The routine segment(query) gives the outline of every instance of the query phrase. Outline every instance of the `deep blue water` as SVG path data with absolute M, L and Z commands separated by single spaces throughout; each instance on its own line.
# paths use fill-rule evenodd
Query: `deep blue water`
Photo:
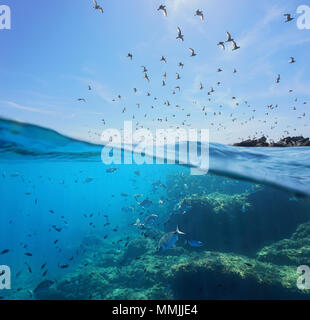
M 63 136 L 53 131 L 28 124 L 23 124 L 2 119 L 0 123 L 0 196 L 1 201 L 0 218 L 0 251 L 10 249 L 9 253 L 0 256 L 0 264 L 10 266 L 12 273 L 12 291 L 0 291 L 0 296 L 11 299 L 23 299 L 34 298 L 28 290 L 32 290 L 44 279 L 61 280 L 66 274 L 72 272 L 85 262 L 85 238 L 109 236 L 103 246 L 121 248 L 116 242 L 127 237 L 134 239 L 140 236 L 140 231 L 131 225 L 140 217 L 142 221 L 149 213 L 156 213 L 159 217 L 155 227 L 161 232 L 166 232 L 164 223 L 168 220 L 174 206 L 184 197 L 193 194 L 210 194 L 216 192 L 229 195 L 255 192 L 255 188 L 263 188 L 271 186 L 275 193 L 284 191 L 293 203 L 310 195 L 310 148 L 280 149 L 263 148 L 257 149 L 239 148 L 210 143 L 210 169 L 207 176 L 191 178 L 189 167 L 177 165 L 111 165 L 117 169 L 113 174 L 105 171 L 110 167 L 103 164 L 100 158 L 102 147 Z M 183 192 L 176 191 L 171 197 L 171 176 L 187 178 Z M 142 194 L 138 200 L 149 199 L 154 203 L 147 209 L 137 205 L 134 194 Z M 107 221 L 105 214 L 109 217 L 110 226 L 104 226 Z M 192 186 L 187 182 L 196 179 L 196 184 Z M 152 185 L 159 180 L 162 186 Z M 47 275 L 42 278 L 42 273 L 48 269 Z M 59 266 L 69 264 L 65 270 Z M 46 268 L 40 268 L 46 262 Z M 126 211 L 126 207 L 134 208 Z M 32 256 L 24 255 L 31 252 Z

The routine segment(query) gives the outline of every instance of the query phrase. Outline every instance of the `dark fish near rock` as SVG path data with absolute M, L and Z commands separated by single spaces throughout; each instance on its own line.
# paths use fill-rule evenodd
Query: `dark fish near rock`
M 55 231 L 60 232 L 62 231 L 62 228 L 59 228 L 55 225 L 52 226 L 52 227 Z
M 44 271 L 42 275 L 44 277 L 45 277 L 48 271 L 48 269 Z
M 188 245 L 192 247 L 202 247 L 203 245 L 204 244 L 200 241 L 194 240 L 187 240 L 184 242 Z
M 11 251 L 8 249 L 6 249 L 2 251 L 1 250 L 0 255 L 3 255 Z
M 117 168 L 113 167 L 106 169 L 106 172 L 109 173 L 113 173 L 118 170 Z
M 128 194 L 126 193 L 121 193 L 121 196 L 124 197 L 128 197 Z
M 28 269 L 29 273 L 32 273 L 32 270 L 30 266 L 26 263 L 26 265 Z
M 20 272 L 17 272 L 15 277 L 17 278 L 21 275 L 22 271 L 18 271 Z
M 245 262 L 244 264 L 250 267 L 253 267 L 253 265 L 249 263 L 247 263 Z
M 144 199 L 143 201 L 138 204 L 142 207 L 149 207 L 154 203 L 152 201 L 148 199 Z
M 45 280 L 39 284 L 34 290 L 33 292 L 35 295 L 43 292 L 48 290 L 55 282 L 56 281 L 47 280 Z

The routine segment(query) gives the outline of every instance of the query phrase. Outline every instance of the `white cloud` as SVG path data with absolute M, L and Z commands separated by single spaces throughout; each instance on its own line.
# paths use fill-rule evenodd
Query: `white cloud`
M 18 104 L 14 102 L 10 101 L 1 101 L 1 103 L 9 106 L 16 109 L 19 109 L 27 111 L 40 113 L 47 114 L 55 114 L 54 112 L 46 110 L 35 108 Z

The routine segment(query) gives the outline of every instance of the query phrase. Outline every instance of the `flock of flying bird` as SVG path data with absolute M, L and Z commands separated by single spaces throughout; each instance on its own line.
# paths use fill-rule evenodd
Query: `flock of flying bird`
M 252 113 L 249 118 L 244 109 L 235 108 L 231 114 L 227 114 L 233 123 L 239 122 L 242 126 L 247 124 L 255 119 L 254 115 L 257 110 L 250 105 L 246 99 L 244 103 L 248 108 L 252 108 Z M 231 50 L 234 51 L 241 49 L 233 37 L 230 32 L 226 31 L 226 40 L 220 41 L 216 44 L 223 50 L 227 50 L 229 44 L 231 44 Z M 210 112 L 208 106 L 200 106 L 205 117 L 210 114 L 212 116 L 222 116 L 222 120 L 225 113 L 222 105 L 219 105 L 220 111 L 215 112 Z M 210 125 L 218 131 L 223 130 L 227 130 L 228 125 L 221 122 L 215 122 L 221 118 L 218 117 L 213 119 Z M 271 130 L 275 128 L 279 125 L 279 119 L 276 117 L 269 121 L 260 119 L 257 121 L 269 125 Z M 190 127 L 189 119 L 192 115 L 189 111 L 179 125 L 169 125 L 178 129 L 183 126 L 186 126 Z M 147 67 L 143 65 L 141 66 L 145 81 L 146 80 L 149 84 L 151 81 Z M 168 18 L 168 11 L 166 5 L 160 5 L 157 11 L 161 12 L 165 18 Z M 202 10 L 197 9 L 193 16 L 200 18 L 203 23 L 205 20 L 205 16 Z M 176 40 L 185 41 L 185 37 L 179 25 L 177 31 Z M 277 109 L 278 105 L 271 104 L 271 105 L 266 106 L 265 116 L 269 116 L 271 110 Z M 209 104 L 212 100 L 212 94 L 216 91 L 213 85 L 207 93 Z M 181 92 L 181 86 L 179 84 L 173 87 L 172 94 L 173 96 Z M 173 119 L 168 119 L 168 115 L 155 119 L 154 117 L 152 121 L 167 122 Z M 231 98 L 236 108 L 242 103 L 235 95 Z M 163 73 L 162 87 L 167 87 L 167 72 Z M 198 55 L 197 51 L 193 48 L 189 48 L 190 52 L 190 57 L 193 58 Z M 295 19 L 289 14 L 283 14 L 286 18 L 285 22 L 289 22 Z M 169 99 L 165 98 L 163 104 L 165 106 L 171 107 L 172 103 Z M 253 137 L 248 136 L 247 138 L 257 138 L 258 135 L 264 135 L 262 129 L 260 132 L 256 131 Z M 123 101 L 120 93 L 116 98 L 112 99 L 112 102 Z M 93 0 L 95 5 L 94 9 L 103 12 L 103 9 Z M 167 64 L 168 62 L 166 56 L 161 56 L 160 62 Z M 135 60 L 133 53 L 128 53 L 127 58 L 131 61 Z M 185 111 L 186 108 L 176 104 L 175 106 L 177 110 Z M 136 129 L 145 127 L 138 120 L 136 123 Z M 281 80 L 281 75 L 278 74 L 274 83 L 279 84 Z M 289 64 L 297 63 L 294 57 L 290 57 Z M 182 62 L 178 62 L 178 68 L 183 69 L 185 64 Z M 176 72 L 176 81 L 181 80 L 181 76 L 179 72 Z M 205 89 L 203 82 L 201 80 L 199 88 L 201 91 Z M 136 105 L 139 110 L 143 110 L 141 103 L 137 102 Z M 303 119 L 306 115 L 304 111 L 297 119 Z M 286 135 L 290 134 L 289 130 L 284 130 L 282 137 Z M 223 70 L 220 66 L 217 70 L 218 74 L 224 71 Z M 78 101 L 82 102 L 86 102 L 86 98 L 79 98 Z M 238 110 L 242 110 L 242 115 L 238 116 L 236 114 Z M 100 133 L 88 131 L 89 134 L 93 133 L 99 137 Z M 222 83 L 218 81 L 215 86 L 220 87 Z M 122 112 L 123 114 L 127 111 L 126 107 L 123 107 Z M 150 92 L 146 92 L 146 96 L 150 97 L 152 95 Z M 233 69 L 233 75 L 238 72 L 236 68 Z M 133 88 L 134 93 L 138 92 L 138 88 Z M 106 119 L 102 119 L 102 123 L 106 125 Z M 176 114 L 174 113 L 171 118 L 176 119 Z M 195 100 L 192 104 L 196 105 L 199 103 Z M 143 117 L 146 118 L 149 116 L 146 112 Z M 133 114 L 132 119 L 136 119 L 136 114 Z M 158 101 L 158 97 L 154 97 L 154 101 Z M 88 90 L 92 90 L 92 88 L 89 84 Z M 297 132 L 297 127 L 292 130 Z M 289 94 L 293 92 L 293 90 L 289 90 Z M 298 110 L 294 106 L 292 110 Z M 286 129 L 291 128 L 291 126 L 287 126 Z M 303 102 L 304 106 L 308 102 Z M 151 109 L 155 108 L 152 104 Z M 267 138 L 270 136 L 264 134 Z M 294 102 L 297 102 L 297 97 Z M 243 138 L 238 139 L 243 140 Z

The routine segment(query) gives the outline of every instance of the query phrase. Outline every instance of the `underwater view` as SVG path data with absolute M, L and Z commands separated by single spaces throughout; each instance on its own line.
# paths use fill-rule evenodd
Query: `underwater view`
M 103 164 L 100 157 L 102 147 L 71 139 L 44 128 L 5 120 L 0 120 L 1 142 L 1 173 L 0 186 L 1 198 L 0 249 L 0 262 L 12 267 L 12 290 L 1 291 L 1 299 L 127 299 L 134 300 L 144 299 L 309 299 L 310 290 L 299 290 L 296 284 L 298 278 L 297 267 L 308 263 L 310 256 L 310 178 L 309 173 L 310 151 L 307 147 L 296 150 L 294 159 L 288 162 L 285 157 L 286 149 L 264 150 L 265 156 L 261 159 L 261 154 L 250 150 L 210 144 L 210 173 L 203 175 L 191 175 L 189 167 L 178 165 L 130 165 L 108 166 Z M 260 172 L 261 180 L 247 182 L 242 179 L 226 177 L 213 174 L 213 164 L 218 173 L 221 160 L 232 168 L 247 157 L 249 165 L 255 157 L 266 169 Z M 277 187 L 263 181 L 265 176 L 275 176 L 281 181 Z M 268 165 L 278 158 L 277 173 Z M 305 172 L 309 172 L 301 180 L 297 178 Z M 285 183 L 292 188 L 284 190 Z M 222 155 L 230 151 L 232 156 Z
M 80 0 L 26 1 L 0 0 L 0 303 L 9 300 L 95 300 L 110 301 L 137 300 L 141 301 L 210 300 L 310 300 L 310 67 L 310 6 L 295 0 L 235 0 L 130 0 Z

